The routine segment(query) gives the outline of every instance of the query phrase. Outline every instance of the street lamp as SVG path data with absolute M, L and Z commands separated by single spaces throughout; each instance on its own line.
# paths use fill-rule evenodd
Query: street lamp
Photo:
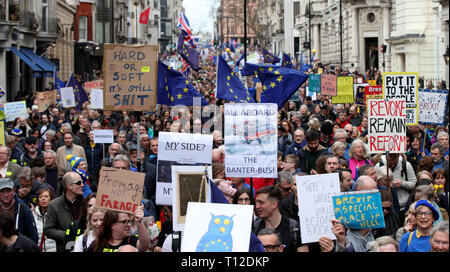
M 449 46 L 447 46 L 446 53 L 443 55 L 444 59 L 446 65 L 449 65 L 449 56 L 450 58 L 449 53 Z
M 137 0 L 133 3 L 135 7 L 135 22 L 136 28 L 135 26 L 136 38 L 136 45 L 138 42 L 138 13 L 137 15 L 138 11 L 137 8 L 139 4 L 139 1 Z

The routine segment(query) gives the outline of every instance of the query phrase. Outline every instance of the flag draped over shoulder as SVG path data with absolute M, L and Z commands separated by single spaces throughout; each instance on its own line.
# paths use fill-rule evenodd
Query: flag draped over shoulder
M 78 82 L 72 73 L 67 83 L 66 87 L 72 87 L 73 89 L 75 100 L 77 110 L 81 111 L 82 110 L 82 106 L 84 102 L 89 101 L 89 99 L 84 89 Z
M 263 49 L 263 54 L 264 62 L 266 63 L 270 63 L 275 64 L 273 63 L 278 63 L 280 62 L 280 58 L 279 58 L 266 50 L 267 49 Z
M 305 74 L 297 70 L 281 67 L 274 68 L 269 66 L 269 68 L 263 69 L 263 71 L 258 72 L 258 76 L 262 84 L 261 103 L 277 103 L 279 110 L 303 83 L 304 84 L 309 77 Z
M 197 71 L 200 69 L 199 62 L 199 58 L 200 54 L 193 48 L 192 48 L 184 43 L 184 38 L 183 33 L 180 33 L 178 40 L 177 46 L 178 52 L 183 59 L 191 66 L 191 68 Z
M 205 106 L 209 104 L 203 97 L 190 83 L 183 75 L 182 73 L 172 69 L 163 63 L 159 60 L 158 65 L 157 92 L 157 103 L 170 106 L 179 105 L 193 106 L 193 97 L 201 97 L 201 105 Z
M 248 91 L 244 86 L 240 80 L 228 65 L 223 57 L 220 55 L 218 56 L 217 77 L 217 98 L 223 99 L 234 102 L 239 103 L 256 103 L 252 97 Z

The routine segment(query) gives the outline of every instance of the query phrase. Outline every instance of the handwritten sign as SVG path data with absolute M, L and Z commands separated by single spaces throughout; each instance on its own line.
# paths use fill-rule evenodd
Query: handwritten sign
M 333 239 L 336 239 L 332 231 L 332 227 L 331 220 L 334 219 L 334 211 L 333 207 L 332 196 L 340 193 L 339 177 L 339 173 L 331 173 L 333 174 L 328 174 L 301 176 L 296 176 L 297 187 L 299 203 L 298 202 L 301 233 L 301 238 L 303 243 L 308 243 L 317 242 L 321 236 L 327 236 Z
M 156 108 L 157 71 L 158 51 L 158 47 L 151 45 L 134 45 L 112 44 L 104 44 L 104 84 L 103 88 L 104 94 L 104 110 L 111 110 L 147 111 Z
M 62 102 L 62 106 L 65 108 L 76 107 L 76 103 L 74 94 L 73 89 L 73 87 L 66 87 L 64 88 L 60 88 L 60 93 Z
M 321 91 L 321 75 L 319 74 L 310 74 L 309 77 L 309 90 L 312 92 L 320 93 Z
M 101 129 L 95 129 L 93 130 L 94 136 L 94 143 L 113 143 L 114 141 L 114 139 L 113 130 Z
M 93 89 L 103 89 L 104 81 L 102 80 L 97 80 L 93 81 L 85 82 L 83 85 L 84 90 L 85 88 L 85 91 L 89 91 Z
M 418 73 L 402 72 L 384 72 L 383 75 L 383 98 L 388 100 L 393 99 L 406 99 L 406 113 L 407 125 L 418 125 L 418 91 L 419 82 L 418 84 L 419 77 Z
M 368 135 L 369 153 L 382 153 L 389 151 L 392 153 L 402 153 L 406 152 L 406 104 L 405 100 L 392 99 L 394 100 L 368 100 Z
M 340 195 L 332 197 L 335 217 L 346 227 L 352 229 L 384 228 L 385 228 L 385 224 L 384 219 L 380 193 L 376 189 L 376 192 L 372 191 L 364 191 Z
M 26 107 L 26 102 L 24 101 L 20 101 L 16 102 L 4 103 L 4 109 L 6 117 L 6 121 L 14 121 L 16 118 L 21 117 L 28 117 Z
M 354 87 L 353 89 L 354 80 L 352 76 L 338 76 L 337 79 L 337 96 L 333 97 L 332 98 L 332 102 L 333 104 L 337 104 L 354 103 Z
M 328 74 L 322 74 L 321 77 L 321 94 L 323 95 L 332 96 L 336 96 L 337 94 L 337 77 L 336 75 Z
M 101 89 L 91 89 L 90 93 L 90 97 L 91 107 L 94 109 L 103 109 L 103 90 Z
M 49 106 L 52 105 L 56 104 L 56 94 L 57 96 L 56 90 L 49 90 L 51 91 L 37 92 L 36 93 L 36 101 L 38 106 L 38 110 L 39 112 L 43 112 L 46 111 Z
M 98 186 L 96 202 L 96 206 L 105 209 L 128 213 L 134 213 L 141 203 L 143 194 L 145 174 L 137 172 L 106 167 L 102 167 L 100 171 L 100 176 Z
M 433 124 L 440 125 L 444 124 L 445 116 L 447 107 L 448 97 L 448 92 L 440 90 L 429 90 L 425 89 L 419 91 L 419 123 L 426 124 Z
M 365 87 L 369 86 L 368 85 L 368 83 L 364 83 L 360 84 L 354 84 L 355 100 L 355 104 L 363 106 L 365 106 Z

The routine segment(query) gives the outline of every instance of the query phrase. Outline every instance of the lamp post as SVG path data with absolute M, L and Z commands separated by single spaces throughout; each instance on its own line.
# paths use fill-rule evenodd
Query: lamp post
M 444 59 L 446 65 L 449 65 L 449 57 L 450 59 L 449 52 L 449 46 L 447 46 L 446 51 L 447 52 L 443 55 Z
M 138 16 L 137 12 L 138 14 L 137 8 L 139 4 L 139 1 L 137 0 L 135 2 L 134 0 L 135 12 L 135 24 L 136 40 L 136 45 L 138 42 Z

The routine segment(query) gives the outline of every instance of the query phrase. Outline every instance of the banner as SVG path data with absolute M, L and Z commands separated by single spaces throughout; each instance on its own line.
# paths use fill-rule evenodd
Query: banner
M 104 110 L 139 111 L 147 111 L 155 109 L 156 105 L 157 74 L 158 56 L 158 47 L 151 45 L 134 45 L 112 44 L 104 44 L 104 51 L 103 69 L 104 73 Z
M 338 76 L 337 79 L 337 96 L 332 97 L 332 102 L 333 104 L 337 104 L 354 103 L 354 90 L 353 86 L 354 80 L 352 76 Z
M 310 74 L 309 77 L 309 88 L 311 92 L 321 93 L 321 75 L 319 74 Z
M 337 75 L 327 74 L 322 74 L 321 77 L 321 93 L 322 95 L 331 96 L 336 96 L 337 94 Z
M 28 116 L 26 106 L 26 102 L 24 101 L 20 101 L 16 102 L 4 103 L 4 109 L 6 117 L 6 122 L 13 121 L 19 117 L 24 117 L 28 118 Z
M 145 174 L 137 172 L 112 168 L 106 167 L 102 167 L 100 171 L 100 177 L 98 182 L 98 186 L 96 202 L 96 206 L 105 209 L 128 213 L 134 213 L 141 203 L 143 194 Z
M 383 72 L 383 98 L 388 100 L 393 99 L 406 99 L 406 119 L 407 125 L 418 125 L 418 97 L 419 75 L 417 72 L 413 73 L 409 72 Z
M 277 144 L 278 140 L 277 129 L 277 123 L 278 109 L 277 104 L 270 103 L 258 104 L 253 103 L 245 104 L 233 104 L 227 103 L 224 108 L 225 128 L 224 138 L 225 146 L 225 173 L 227 177 L 277 178 Z
M 340 194 L 339 173 L 330 173 L 332 174 L 327 174 L 300 176 L 296 176 L 298 196 L 298 203 L 302 243 L 310 243 L 317 242 L 321 236 L 325 236 L 336 239 L 332 231 L 332 225 L 331 220 L 335 218 L 332 199 L 332 196 Z
M 74 94 L 73 87 L 63 87 L 65 88 L 60 88 L 60 93 L 61 97 L 62 105 L 64 108 L 76 107 L 76 103 Z
M 406 104 L 405 100 L 391 99 L 393 100 L 368 100 L 368 135 L 369 153 L 384 153 L 388 151 L 392 153 L 402 153 L 406 152 Z
M 200 134 L 174 133 L 168 132 L 160 132 L 158 136 L 157 174 L 156 195 L 156 204 L 161 205 L 172 205 L 172 175 L 171 170 L 173 165 L 177 165 L 192 166 L 196 165 L 204 167 L 206 164 L 211 165 L 213 139 L 212 135 Z
M 49 90 L 51 91 L 37 92 L 36 93 L 36 101 L 38 106 L 38 110 L 40 113 L 46 111 L 49 106 L 51 105 L 55 105 L 56 103 L 56 99 L 57 91 L 55 90 Z
M 419 108 L 418 106 L 419 123 L 426 124 L 430 124 L 443 125 L 444 123 L 448 100 L 448 92 L 441 90 L 436 90 L 421 89 L 419 92 Z
M 340 221 L 346 228 L 355 229 L 385 228 L 385 225 L 380 193 L 376 190 L 372 191 L 358 191 L 344 194 L 332 197 L 333 201 L 334 212 L 336 219 Z

